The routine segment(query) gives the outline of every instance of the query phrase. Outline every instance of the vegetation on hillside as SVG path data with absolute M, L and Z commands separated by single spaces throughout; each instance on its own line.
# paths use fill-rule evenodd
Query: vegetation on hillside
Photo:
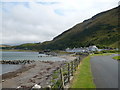
M 26 49 L 33 50 L 35 49 L 33 48 L 38 48 L 38 45 L 40 44 L 32 43 L 25 43 L 27 44 L 23 44 L 18 46 L 14 46 L 15 49 L 23 49 L 28 50 Z
M 120 39 L 120 33 L 118 33 L 118 7 L 115 8 L 101 13 L 100 13 L 87 20 L 83 21 L 83 22 L 78 24 L 66 31 L 56 37 L 51 41 L 47 41 L 39 44 L 28 44 L 17 46 L 14 48 L 20 49 L 24 48 L 35 49 L 43 50 L 44 49 L 59 50 L 63 50 L 67 48 L 67 47 L 71 48 L 78 47 L 83 47 L 91 45 L 95 45 L 99 47 L 100 48 L 104 48 L 109 47 L 116 48 L 118 47 L 118 43 L 120 43 L 119 37 Z

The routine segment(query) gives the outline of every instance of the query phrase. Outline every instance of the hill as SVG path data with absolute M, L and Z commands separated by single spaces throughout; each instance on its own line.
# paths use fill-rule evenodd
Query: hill
M 0 44 L 0 47 L 12 47 L 10 45 L 6 45 L 2 44 L 1 46 Z
M 16 45 L 18 46 L 14 46 L 11 48 L 18 49 L 31 50 L 38 50 L 38 48 L 39 48 L 41 43 L 24 43 L 26 44 Z
M 83 21 L 83 22 L 78 24 L 66 31 L 56 37 L 51 41 L 48 41 L 40 44 L 32 48 L 39 49 L 53 49 L 51 50 L 60 49 L 58 50 L 66 49 L 68 47 L 72 48 L 77 47 L 93 45 L 95 45 L 101 48 L 107 47 L 111 47 L 115 48 L 118 47 L 118 43 L 120 42 L 119 37 L 120 39 L 120 33 L 118 33 L 118 26 L 119 28 L 118 21 L 118 7 L 112 9 L 98 14 L 87 20 Z

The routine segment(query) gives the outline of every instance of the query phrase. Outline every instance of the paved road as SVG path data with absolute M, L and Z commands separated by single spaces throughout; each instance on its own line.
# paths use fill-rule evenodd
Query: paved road
M 114 60 L 111 58 L 115 56 L 116 55 L 111 55 L 109 56 L 98 56 L 92 57 L 90 61 L 91 65 L 91 69 L 93 74 L 94 80 L 95 83 L 97 88 L 118 88 L 118 63 L 120 63 L 119 61 L 115 60 Z

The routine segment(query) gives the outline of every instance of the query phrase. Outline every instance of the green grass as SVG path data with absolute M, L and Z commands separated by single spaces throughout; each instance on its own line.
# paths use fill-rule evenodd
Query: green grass
M 105 56 L 115 54 L 117 53 L 104 53 L 100 54 L 95 54 L 89 55 L 93 57 L 94 56 Z
M 113 59 L 120 60 L 120 56 L 116 56 L 114 57 L 113 58 Z
M 82 60 L 82 62 L 79 66 L 77 70 L 74 78 L 71 84 L 71 88 L 96 88 L 96 87 L 93 81 L 93 78 L 91 70 L 90 61 L 90 57 L 98 56 L 102 56 L 114 54 L 116 53 L 103 53 L 101 54 L 94 54 L 90 55 Z
M 96 87 L 93 81 L 93 77 L 91 71 L 90 60 L 90 56 L 86 57 L 82 62 L 83 63 L 79 65 L 79 68 L 78 68 L 74 78 L 71 84 L 71 88 L 96 88 Z

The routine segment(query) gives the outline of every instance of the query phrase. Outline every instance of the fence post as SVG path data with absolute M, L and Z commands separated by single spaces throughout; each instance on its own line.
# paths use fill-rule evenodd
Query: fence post
M 77 68 L 79 64 L 79 58 L 77 58 Z
M 76 58 L 74 61 L 74 69 L 76 72 Z
M 63 70 L 64 69 L 60 68 L 60 73 L 62 85 L 62 88 L 64 88 L 64 81 Z
M 68 82 L 70 82 L 70 64 L 68 62 Z
M 71 63 L 71 69 L 72 73 L 71 71 L 71 76 L 73 76 L 73 69 L 74 71 L 73 64 L 73 60 Z
M 79 62 L 80 64 L 81 57 L 79 55 Z

